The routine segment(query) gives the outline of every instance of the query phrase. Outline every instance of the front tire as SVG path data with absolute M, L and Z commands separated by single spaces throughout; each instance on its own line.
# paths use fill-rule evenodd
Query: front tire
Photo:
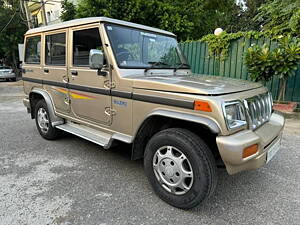
M 158 196 L 163 200 L 173 206 L 184 209 L 189 209 L 194 207 L 201 203 L 204 199 L 208 198 L 214 191 L 216 186 L 217 180 L 215 160 L 210 150 L 204 141 L 196 135 L 188 130 L 180 128 L 171 128 L 159 132 L 151 138 L 146 147 L 144 157 L 144 162 L 145 172 L 151 185 Z
M 39 132 L 42 137 L 48 140 L 53 140 L 59 137 L 61 133 L 59 129 L 58 131 L 55 127 L 53 127 L 51 123 L 51 119 L 49 115 L 49 113 L 46 102 L 43 100 L 39 100 L 41 101 L 38 101 L 35 107 L 35 119 L 37 128 Z

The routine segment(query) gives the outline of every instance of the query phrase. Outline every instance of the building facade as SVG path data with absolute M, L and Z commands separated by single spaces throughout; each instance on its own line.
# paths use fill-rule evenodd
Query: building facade
M 24 5 L 27 14 L 28 20 L 29 21 L 28 26 L 31 28 L 42 26 L 59 23 L 61 21 L 60 17 L 62 12 L 62 8 L 61 1 L 57 0 L 35 0 L 29 1 L 31 0 L 27 1 L 24 1 L 25 7 Z M 77 2 L 77 0 L 69 0 L 69 1 L 74 3 L 75 5 Z

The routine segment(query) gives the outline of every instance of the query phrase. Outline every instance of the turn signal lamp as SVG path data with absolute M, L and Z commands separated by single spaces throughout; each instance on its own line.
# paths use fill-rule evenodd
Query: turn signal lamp
M 255 145 L 252 145 L 248 147 L 246 147 L 243 151 L 243 158 L 246 158 L 258 152 L 258 144 L 253 144 Z
M 208 112 L 212 112 L 212 108 L 210 106 L 208 102 L 197 100 L 195 100 L 194 103 L 194 110 L 196 110 Z

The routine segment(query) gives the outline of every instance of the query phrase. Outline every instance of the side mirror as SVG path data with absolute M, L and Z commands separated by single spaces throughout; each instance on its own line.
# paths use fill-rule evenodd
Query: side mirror
M 102 51 L 100 50 L 95 49 L 91 49 L 89 55 L 89 67 L 92 69 L 96 69 L 100 70 L 103 66 L 104 62 L 104 55 Z

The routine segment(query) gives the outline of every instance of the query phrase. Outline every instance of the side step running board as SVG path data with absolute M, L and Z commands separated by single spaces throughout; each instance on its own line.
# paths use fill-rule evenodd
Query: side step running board
M 83 125 L 79 125 L 71 122 L 66 122 L 68 123 L 56 126 L 55 127 L 62 130 L 73 134 L 82 138 L 90 141 L 97 144 L 102 146 L 106 149 L 110 147 L 111 141 L 110 143 L 111 137 L 111 135 L 94 129 L 88 127 Z

